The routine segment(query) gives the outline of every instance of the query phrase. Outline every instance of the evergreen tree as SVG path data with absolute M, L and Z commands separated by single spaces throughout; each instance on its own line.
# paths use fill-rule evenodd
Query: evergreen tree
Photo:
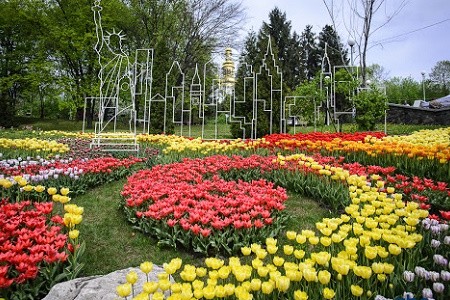
M 325 25 L 322 30 L 319 34 L 319 39 L 317 47 L 318 52 L 323 58 L 325 51 L 325 44 L 327 44 L 327 55 L 330 61 L 330 65 L 333 66 L 349 65 L 348 53 L 348 49 L 344 49 L 344 47 L 340 40 L 339 36 L 332 26 L 328 25 Z
M 286 15 L 276 7 L 269 14 L 269 22 L 264 22 L 257 36 L 252 31 L 247 38 L 244 50 L 241 55 L 237 76 L 236 93 L 237 101 L 243 101 L 243 76 L 254 76 L 249 71 L 248 65 L 253 66 L 253 72 L 257 78 L 256 91 L 246 90 L 246 102 L 236 104 L 236 116 L 246 116 L 246 122 L 254 121 L 253 127 L 257 138 L 270 133 L 280 132 L 284 126 L 281 122 L 283 97 L 290 91 L 294 90 L 305 77 L 302 61 L 301 37 L 295 32 L 291 33 L 291 22 L 287 20 Z M 234 138 L 243 137 L 243 129 L 237 124 L 232 124 L 231 129 Z M 245 128 L 245 136 L 249 138 L 249 130 L 253 129 L 248 124 Z M 257 92 L 257 101 L 253 103 L 252 92 Z M 267 53 L 268 49 L 272 53 Z M 270 39 L 270 48 L 268 46 Z
M 245 136 L 250 137 L 249 133 L 253 130 L 253 137 L 261 137 L 267 134 L 279 132 L 282 126 L 281 121 L 282 98 L 287 91 L 294 89 L 300 82 L 299 54 L 300 52 L 298 34 L 291 35 L 291 23 L 286 19 L 286 15 L 276 7 L 269 13 L 269 22 L 264 22 L 256 37 L 254 31 L 248 35 L 245 45 L 244 51 L 242 52 L 237 74 L 236 96 L 238 101 L 244 97 L 243 86 L 244 76 L 255 76 L 255 91 L 246 89 L 245 103 L 236 105 L 235 111 L 237 116 L 246 116 L 246 122 L 253 120 L 253 127 L 249 123 L 245 128 Z M 232 124 L 231 131 L 235 138 L 244 136 L 243 129 L 237 124 Z M 248 64 L 252 66 L 254 74 L 249 74 Z M 253 97 L 257 97 L 256 102 L 253 104 Z
M 318 46 L 316 42 L 316 34 L 312 30 L 312 26 L 308 24 L 302 33 L 301 38 L 301 48 L 302 50 L 301 55 L 304 75 L 307 80 L 312 80 L 316 75 L 319 70 L 320 72 L 321 55 L 318 49 Z
M 291 35 L 291 22 L 287 20 L 286 13 L 282 12 L 276 6 L 269 14 L 269 23 L 263 22 L 261 33 L 266 37 L 271 36 L 272 47 L 277 56 L 278 63 L 283 73 L 283 80 L 290 90 L 294 90 L 301 80 L 300 59 L 301 48 L 300 47 L 300 39 L 295 30 Z M 265 51 L 265 47 L 260 49 Z
M 245 41 L 243 50 L 240 56 L 237 72 L 237 79 L 235 87 L 235 101 L 232 101 L 232 110 L 235 114 L 232 119 L 236 121 L 231 123 L 230 128 L 231 133 L 234 138 L 238 138 L 249 137 L 252 129 L 251 123 L 253 116 L 253 80 L 248 80 L 244 83 L 245 77 L 254 77 L 254 70 L 260 63 L 260 57 L 259 50 L 257 46 L 257 37 L 255 31 L 250 31 Z

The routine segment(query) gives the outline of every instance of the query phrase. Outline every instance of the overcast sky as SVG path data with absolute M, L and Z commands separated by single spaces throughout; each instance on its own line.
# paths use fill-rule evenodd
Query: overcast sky
M 410 76 L 420 81 L 422 77 L 421 72 L 425 70 L 426 76 L 439 60 L 450 60 L 450 0 L 410 0 L 397 16 L 389 23 L 371 36 L 369 43 L 383 41 L 381 45 L 373 46 L 368 53 L 367 60 L 369 64 L 376 63 L 384 67 L 390 77 L 406 77 Z M 326 24 L 331 24 L 331 20 L 322 0 L 242 0 L 243 5 L 247 8 L 247 19 L 246 30 L 253 28 L 257 32 L 260 28 L 263 21 L 268 21 L 268 14 L 276 5 L 281 11 L 286 13 L 287 20 L 291 21 L 292 29 L 300 35 L 307 25 L 312 25 L 314 33 L 318 34 Z M 340 18 L 337 25 L 339 34 L 343 43 L 347 44 L 349 36 L 344 26 L 344 20 Z M 381 23 L 392 10 L 389 6 L 376 15 L 375 23 Z M 399 0 L 387 0 L 388 5 L 398 5 Z

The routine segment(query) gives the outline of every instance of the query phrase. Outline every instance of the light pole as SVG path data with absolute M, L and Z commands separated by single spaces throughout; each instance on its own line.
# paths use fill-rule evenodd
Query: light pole
M 354 64 L 353 59 L 353 48 L 356 42 L 354 42 L 356 41 L 350 38 L 347 42 L 351 49 L 351 66 L 353 67 Z
M 422 81 L 423 93 L 423 101 L 426 101 L 425 90 L 425 71 L 422 71 L 421 73 L 422 77 Z

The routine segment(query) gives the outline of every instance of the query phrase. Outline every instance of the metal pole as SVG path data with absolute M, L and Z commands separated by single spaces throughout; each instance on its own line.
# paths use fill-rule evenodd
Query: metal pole
M 425 73 L 423 70 L 421 73 L 422 77 L 422 81 L 423 93 L 423 101 L 426 101 L 425 88 Z

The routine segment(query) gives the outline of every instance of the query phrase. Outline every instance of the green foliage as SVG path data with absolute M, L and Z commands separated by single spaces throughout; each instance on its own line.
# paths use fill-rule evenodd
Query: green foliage
M 422 90 L 421 84 L 416 81 L 411 77 L 402 78 L 398 77 L 394 77 L 385 82 L 387 99 L 389 103 L 404 104 L 408 104 L 413 105 L 414 101 L 419 99 L 423 99 Z
M 308 81 L 305 80 L 301 85 L 299 85 L 293 93 L 293 96 L 300 96 L 295 101 L 295 105 L 292 105 L 289 107 L 286 107 L 287 112 L 286 117 L 289 117 L 288 113 L 290 108 L 290 116 L 301 116 L 301 118 L 311 124 L 314 120 L 314 102 L 317 106 L 322 101 L 323 96 L 320 91 L 320 86 L 318 77 L 314 80 Z M 290 104 L 292 103 L 287 103 L 287 106 Z
M 364 131 L 368 130 L 369 131 L 374 130 L 376 125 L 381 119 L 384 115 L 387 107 L 387 99 L 385 95 L 378 89 L 374 85 L 368 89 L 362 90 L 354 97 L 354 102 L 356 110 L 356 115 L 355 119 L 359 130 Z

